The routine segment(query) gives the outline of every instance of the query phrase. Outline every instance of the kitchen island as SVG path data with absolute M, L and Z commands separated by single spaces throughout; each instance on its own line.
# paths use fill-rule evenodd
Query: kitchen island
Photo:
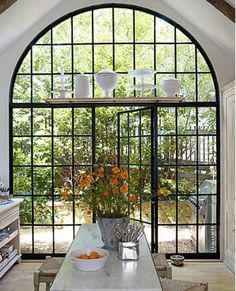
M 140 241 L 140 257 L 138 261 L 123 261 L 118 259 L 118 252 L 110 252 L 107 263 L 103 269 L 97 271 L 89 272 L 79 271 L 75 269 L 71 261 L 70 254 L 72 251 L 78 248 L 83 249 L 93 247 L 102 247 L 103 245 L 99 228 L 97 224 L 83 224 L 80 228 L 71 246 L 59 271 L 51 287 L 50 291 L 94 291 L 98 290 L 111 291 L 120 290 L 133 291 L 137 290 L 142 291 L 158 291 L 162 290 L 159 280 L 152 258 L 148 244 L 144 235 Z

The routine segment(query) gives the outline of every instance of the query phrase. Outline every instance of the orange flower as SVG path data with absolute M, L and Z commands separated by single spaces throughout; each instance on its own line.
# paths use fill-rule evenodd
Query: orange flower
M 86 187 L 90 184 L 90 180 L 88 178 L 88 177 L 84 179 L 80 182 L 80 186 L 85 187 Z
M 129 179 L 128 178 L 128 173 L 126 170 L 125 172 L 121 172 L 120 175 L 121 178 L 125 180 Z
M 129 201 L 134 202 L 138 202 L 138 199 L 136 195 L 135 194 L 131 194 L 129 197 Z
M 101 166 L 98 170 L 98 177 L 100 178 L 104 178 L 104 168 L 102 167 Z
M 115 178 L 111 178 L 109 182 L 113 187 L 118 185 L 118 180 Z
M 109 192 L 107 190 L 103 192 L 103 196 L 106 197 L 110 196 L 109 195 Z
M 64 190 L 62 193 L 63 198 L 66 199 L 68 198 L 68 194 L 69 194 L 67 190 Z
M 121 193 L 127 193 L 128 191 L 128 186 L 129 185 L 125 184 L 121 187 L 120 188 Z
M 120 173 L 120 169 L 118 167 L 114 167 L 113 169 L 112 167 L 112 171 L 115 175 L 116 174 Z

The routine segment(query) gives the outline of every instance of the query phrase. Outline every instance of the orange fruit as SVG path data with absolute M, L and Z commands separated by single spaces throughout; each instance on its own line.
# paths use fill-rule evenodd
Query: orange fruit
M 95 251 L 92 251 L 88 257 L 90 259 L 95 259 L 99 258 L 99 254 Z
M 83 259 L 89 259 L 89 257 L 85 254 L 83 254 L 79 256 L 76 258 Z

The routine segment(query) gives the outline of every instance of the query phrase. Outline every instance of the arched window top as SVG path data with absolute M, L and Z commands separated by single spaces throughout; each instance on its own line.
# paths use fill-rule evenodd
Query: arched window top
M 110 5 L 99 7 L 91 7 L 85 10 L 80 10 L 67 15 L 53 23 L 38 35 L 26 49 L 18 63 L 13 78 L 12 103 L 40 103 L 51 97 L 52 92 L 60 87 L 60 75 L 62 67 L 65 72 L 67 90 L 73 90 L 76 75 L 83 72 L 90 75 L 92 97 L 102 97 L 103 94 L 94 81 L 93 74 L 104 68 L 108 68 L 121 74 L 118 85 L 113 96 L 132 97 L 135 93 L 131 88 L 134 81 L 127 73 L 133 69 L 155 69 L 157 73 L 154 78 L 149 78 L 148 82 L 157 86 L 156 90 L 147 92 L 147 96 L 164 96 L 161 86 L 162 80 L 173 75 L 180 80 L 181 86 L 180 94 L 185 102 L 214 102 L 217 98 L 217 83 L 214 71 L 210 62 L 200 45 L 189 33 L 171 20 L 156 13 L 136 7 L 121 5 Z

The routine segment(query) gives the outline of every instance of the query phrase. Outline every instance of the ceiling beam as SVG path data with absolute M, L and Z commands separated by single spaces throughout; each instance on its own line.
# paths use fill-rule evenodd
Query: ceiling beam
M 225 1 L 223 0 L 207 0 L 207 1 L 222 13 L 231 20 L 231 21 L 235 23 L 235 8 L 233 7 Z
M 2 13 L 7 9 L 18 0 L 0 0 L 0 14 Z

